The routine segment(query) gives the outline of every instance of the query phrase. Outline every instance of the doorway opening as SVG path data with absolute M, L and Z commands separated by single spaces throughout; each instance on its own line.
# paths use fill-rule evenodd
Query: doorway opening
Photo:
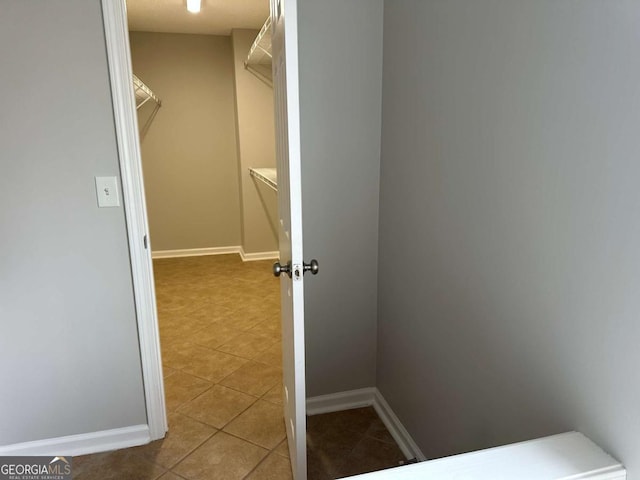
M 265 392 L 259 392 L 255 384 L 243 383 L 243 377 L 255 377 L 255 370 L 259 370 L 258 380 L 264 383 L 265 377 L 280 383 L 277 375 L 266 375 L 265 371 L 273 368 L 264 357 L 262 363 L 267 366 L 256 366 L 259 362 L 255 358 L 244 358 L 243 356 L 257 356 L 257 348 L 246 349 L 247 330 L 255 329 L 250 333 L 252 339 L 270 337 L 259 345 L 266 350 L 278 342 L 272 332 L 279 327 L 264 305 L 269 302 L 277 307 L 277 297 L 267 303 L 263 297 L 269 293 L 263 288 L 253 292 L 260 297 L 259 321 L 247 318 L 250 308 L 247 307 L 248 302 L 241 302 L 240 295 L 229 290 L 230 278 L 236 286 L 249 287 L 256 283 L 255 273 L 247 278 L 241 278 L 239 271 L 242 266 L 252 265 L 256 268 L 256 263 L 244 263 L 238 259 L 220 256 L 184 257 L 194 253 L 230 254 L 233 249 L 223 243 L 223 246 L 204 247 L 208 251 L 188 251 L 193 249 L 183 247 L 163 247 L 165 257 L 176 257 L 175 249 L 182 256 L 179 258 L 158 259 L 157 262 L 186 262 L 188 266 L 199 260 L 217 261 L 216 268 L 208 268 L 207 273 L 213 270 L 216 274 L 198 275 L 198 272 L 202 273 L 202 265 L 192 268 L 186 276 L 190 282 L 173 283 L 169 279 L 179 278 L 184 272 L 158 272 L 167 281 L 162 286 L 158 283 L 157 301 L 161 311 L 160 329 L 152 311 L 155 309 L 156 296 L 153 290 L 152 270 L 150 251 L 141 251 L 143 240 L 145 248 L 148 244 L 146 236 L 146 202 L 142 185 L 142 162 L 140 161 L 138 140 L 141 132 L 146 143 L 154 132 L 166 107 L 172 103 L 171 95 L 163 95 L 162 89 L 153 84 L 153 81 L 146 74 L 139 74 L 143 81 L 155 89 L 163 107 L 152 107 L 152 122 L 141 121 L 139 126 L 144 128 L 140 131 L 135 128 L 136 118 L 131 99 L 130 74 L 127 71 L 129 67 L 129 40 L 124 1 L 103 1 L 105 28 L 107 33 L 107 49 L 109 53 L 114 107 L 120 149 L 125 209 L 127 209 L 127 220 L 134 219 L 129 223 L 130 244 L 134 277 L 141 271 L 146 274 L 145 278 L 136 278 L 136 294 L 143 298 L 137 298 L 137 304 L 145 307 L 140 309 L 139 320 L 143 374 L 148 407 L 149 428 L 151 439 L 161 438 L 166 430 L 164 419 L 164 401 L 162 375 L 164 373 L 159 365 L 160 353 L 159 351 L 158 330 L 167 330 L 162 327 L 163 310 L 176 315 L 170 315 L 174 324 L 170 326 L 165 343 L 174 349 L 166 355 L 165 364 L 172 362 L 174 372 L 165 378 L 168 385 L 171 378 L 179 373 L 177 371 L 214 384 L 220 394 L 241 393 L 248 396 L 252 402 L 225 424 L 219 426 L 204 424 L 202 421 L 203 410 L 193 405 L 189 407 L 182 405 L 184 416 L 194 421 L 199 422 L 216 430 L 209 440 L 199 447 L 224 448 L 228 441 L 238 446 L 242 441 L 255 453 L 259 464 L 276 457 L 275 446 L 272 445 L 276 430 L 278 439 L 285 437 L 282 418 L 282 405 L 278 409 L 278 428 L 274 424 L 271 439 L 257 438 L 264 431 L 256 432 L 256 424 L 264 430 L 264 421 L 254 421 L 265 412 L 256 412 L 253 406 L 260 405 L 265 411 L 271 403 L 277 407 L 279 402 L 277 395 L 266 395 L 273 389 L 279 390 L 278 385 L 261 385 L 259 390 L 266 389 Z M 203 105 L 209 108 L 209 117 L 200 122 L 192 122 L 188 134 L 195 129 L 200 135 L 190 135 L 191 144 L 176 153 L 173 145 L 179 143 L 174 137 L 172 145 L 159 148 L 156 152 L 162 162 L 162 153 L 184 154 L 182 158 L 190 160 L 198 155 L 191 148 L 199 137 L 214 137 L 221 145 L 208 143 L 210 148 L 216 149 L 213 155 L 208 152 L 209 159 L 217 156 L 226 161 L 227 171 L 235 175 L 236 198 L 246 191 L 254 191 L 259 188 L 255 183 L 250 184 L 250 189 L 241 184 L 248 177 L 248 169 L 245 171 L 238 159 L 243 160 L 250 156 L 245 151 L 247 113 L 238 100 L 249 94 L 243 91 L 247 89 L 246 85 L 236 84 L 241 72 L 243 75 L 251 74 L 243 69 L 237 68 L 238 50 L 233 48 L 240 44 L 241 35 L 234 37 L 233 32 L 222 39 L 197 33 L 172 36 L 191 43 L 205 43 L 209 51 L 201 55 L 209 65 L 203 68 L 208 71 L 193 74 L 191 84 L 183 82 L 173 99 L 184 100 L 185 89 L 193 90 L 196 86 L 215 90 L 210 95 L 217 96 L 218 103 L 207 100 L 205 93 L 196 95 L 191 106 Z M 220 168 L 214 171 L 212 176 L 209 170 L 208 183 L 204 182 L 207 195 L 228 188 L 222 192 L 227 194 L 225 198 L 213 202 L 218 212 L 224 207 L 234 207 L 234 194 L 229 195 L 229 189 L 233 190 L 233 180 L 220 179 Z M 229 243 L 231 247 L 245 256 L 245 260 L 261 260 L 260 256 L 254 253 L 255 244 L 249 224 L 238 219 L 235 224 L 242 233 L 242 242 Z M 194 288 L 207 297 L 204 305 L 193 308 L 194 302 L 182 299 L 169 300 L 164 307 L 160 303 L 162 291 L 167 286 L 170 294 L 175 294 L 180 288 L 191 282 L 187 287 L 193 293 Z M 210 338 L 206 346 L 205 334 L 210 331 L 209 325 L 202 325 L 203 317 L 207 322 L 222 322 L 224 320 L 233 324 L 219 325 L 218 338 Z M 173 56 L 175 61 L 189 63 L 197 56 L 192 48 Z M 234 230 L 233 225 L 224 219 L 219 222 L 223 228 L 217 232 L 228 239 Z M 224 285 L 205 286 L 203 280 L 214 277 L 224 280 Z M 226 63 L 229 68 L 225 71 L 210 66 L 216 56 L 220 63 Z M 180 432 L 177 426 L 170 428 L 169 435 L 162 442 L 165 451 L 173 433 Z M 170 69 L 169 74 L 184 80 L 184 69 Z M 177 107 L 177 116 L 184 121 L 192 117 Z M 273 100 L 269 97 L 268 104 L 271 110 L 265 117 L 267 120 L 273 119 Z M 278 282 L 270 276 L 268 268 L 264 270 L 264 278 L 273 284 Z M 211 130 L 211 123 L 221 119 L 224 110 L 228 115 L 219 122 L 217 129 Z M 180 327 L 189 322 L 195 331 L 186 332 Z M 237 164 L 230 169 L 229 156 L 236 155 Z M 201 178 L 207 176 L 202 172 L 194 181 L 195 186 L 200 186 Z M 190 355 L 185 359 L 185 349 L 195 351 L 201 355 Z M 193 224 L 202 221 L 202 217 L 210 219 L 212 212 L 203 214 Z M 235 199 L 235 203 L 244 207 L 246 198 Z M 170 213 L 177 203 L 174 201 L 163 212 Z M 165 133 L 168 136 L 174 135 L 177 128 L 169 128 Z M 156 236 L 151 228 L 151 244 L 158 250 L 154 243 Z M 219 78 L 207 82 L 205 73 Z M 193 198 L 194 184 L 186 194 Z M 247 363 L 257 368 L 242 370 Z M 206 391 L 196 397 L 202 402 Z M 232 334 L 242 331 L 240 340 Z M 171 55 L 171 50 L 161 59 L 166 60 Z M 264 89 L 264 81 L 254 79 Z M 209 238 L 215 235 L 215 232 L 208 231 Z M 177 381 L 178 387 L 184 386 L 184 382 Z M 169 190 L 178 182 L 169 183 Z M 176 230 L 182 235 L 186 228 Z M 167 404 L 169 404 L 170 396 L 167 390 Z M 183 172 L 179 168 L 174 177 Z M 161 39 L 155 43 L 161 44 L 165 39 Z M 263 266 L 270 265 L 262 259 Z M 231 406 L 237 409 L 237 401 Z M 210 417 L 207 421 L 218 422 Z M 228 93 L 225 99 L 222 90 Z M 184 394 L 179 387 L 177 393 Z M 211 198 L 205 200 L 211 205 Z M 140 225 L 133 225 L 137 219 Z M 211 119 L 211 109 L 215 117 Z M 218 294 L 226 293 L 226 298 Z M 184 164 L 178 166 L 184 170 Z M 191 428 L 182 428 L 191 432 Z M 169 235 L 169 240 L 176 240 Z M 194 249 L 202 248 L 199 244 Z M 247 53 L 241 53 L 243 58 Z M 237 420 L 234 427 L 231 424 Z M 181 464 L 187 459 L 180 460 Z M 231 152 L 233 155 L 224 155 Z M 273 191 L 267 193 L 274 195 Z M 233 304 L 227 302 L 234 300 Z M 253 391 L 240 391 L 253 389 Z M 268 4 L 267 4 L 267 16 L 268 16 Z M 254 182 L 253 177 L 249 181 Z
M 243 467 L 231 461 L 211 468 L 209 474 L 216 477 L 230 468 L 242 468 L 244 475 L 263 464 L 287 470 L 288 455 L 282 409 L 282 368 L 279 283 L 270 273 L 272 260 L 277 258 L 277 184 L 262 181 L 267 169 L 275 170 L 275 147 L 273 90 L 266 75 L 259 76 L 246 66 L 258 40 L 268 32 L 263 19 L 270 17 L 268 0 L 253 3 L 262 13 L 257 28 L 235 28 L 251 22 L 236 17 L 233 24 L 202 29 L 177 22 L 174 27 L 150 26 L 145 18 L 154 15 L 158 7 L 145 11 L 145 2 L 128 0 L 129 40 L 133 72 L 146 83 L 162 103 L 146 102 L 137 110 L 154 271 L 166 403 L 169 430 L 166 437 L 143 448 L 141 454 L 154 463 L 162 461 L 164 451 L 182 446 L 182 458 L 170 457 L 161 465 L 187 478 L 217 451 L 231 446 L 250 458 Z M 214 5 L 204 5 L 203 14 Z

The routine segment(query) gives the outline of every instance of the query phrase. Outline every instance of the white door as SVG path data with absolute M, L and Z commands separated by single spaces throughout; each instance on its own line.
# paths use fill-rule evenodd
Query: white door
M 297 0 L 271 0 L 272 34 L 272 58 L 274 91 L 279 210 L 279 264 L 285 267 L 281 276 L 281 297 L 283 341 L 284 413 L 292 470 L 295 480 L 306 480 L 306 408 L 304 322 L 304 292 L 302 239 L 300 142 L 297 35 Z

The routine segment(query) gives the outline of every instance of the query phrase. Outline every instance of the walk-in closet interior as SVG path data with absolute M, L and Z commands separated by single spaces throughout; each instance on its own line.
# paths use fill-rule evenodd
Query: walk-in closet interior
M 129 7 L 131 55 L 137 101 L 142 156 L 152 249 L 155 258 L 200 253 L 226 253 L 241 252 L 249 259 L 272 257 L 277 249 L 277 185 L 275 171 L 273 92 L 270 77 L 270 38 L 268 2 L 263 0 L 258 16 L 265 28 L 199 28 L 199 24 L 180 29 L 180 33 L 161 31 L 143 31 L 145 10 L 139 13 L 133 0 Z M 195 32 L 212 31 L 218 34 L 184 33 L 189 30 Z
M 252 1 L 245 13 L 234 19 L 220 19 L 220 9 L 206 3 L 198 14 L 187 13 L 182 2 L 172 2 L 180 11 L 172 12 L 154 2 L 128 1 L 130 49 L 154 271 L 169 430 L 165 439 L 149 444 L 138 453 L 143 459 L 186 478 L 200 478 L 202 465 L 221 448 L 237 451 L 205 475 L 222 478 L 232 474 L 244 477 L 257 466 L 282 478 L 291 476 L 282 413 L 282 374 L 279 282 L 271 273 L 271 265 L 277 256 L 277 184 L 268 0 Z M 158 15 L 169 21 L 164 25 Z

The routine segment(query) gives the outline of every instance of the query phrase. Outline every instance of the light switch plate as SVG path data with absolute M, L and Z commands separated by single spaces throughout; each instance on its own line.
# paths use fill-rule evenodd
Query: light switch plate
M 96 191 L 97 192 L 98 206 L 102 208 L 107 207 L 116 207 L 120 206 L 119 194 L 118 192 L 117 177 L 113 176 L 107 177 L 95 177 Z

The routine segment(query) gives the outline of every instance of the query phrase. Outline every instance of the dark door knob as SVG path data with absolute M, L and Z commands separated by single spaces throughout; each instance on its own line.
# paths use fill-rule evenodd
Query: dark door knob
M 304 273 L 308 272 L 308 271 L 315 275 L 318 273 L 319 269 L 319 265 L 317 260 L 316 259 L 312 259 L 308 264 L 306 263 L 302 264 L 304 265 Z
M 291 279 L 292 274 L 291 271 L 291 264 L 290 262 L 285 265 L 281 265 L 279 262 L 275 262 L 273 266 L 273 272 L 274 276 L 279 277 L 282 273 L 286 273 Z

